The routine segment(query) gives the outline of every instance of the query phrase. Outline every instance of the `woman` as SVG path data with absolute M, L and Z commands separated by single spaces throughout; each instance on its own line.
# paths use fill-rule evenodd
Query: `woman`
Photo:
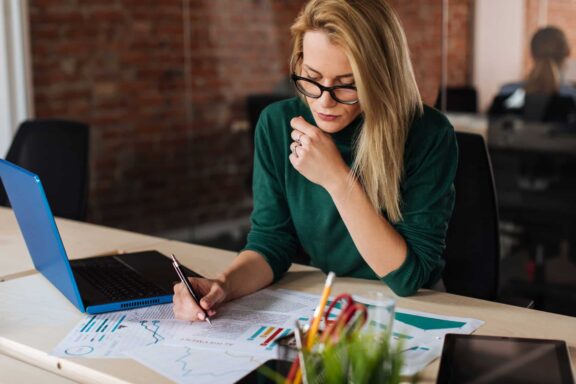
M 406 40 L 399 22 L 392 10 L 383 0 L 313 0 L 306 5 L 291 29 L 294 41 L 291 64 L 295 86 L 301 97 L 273 104 L 262 113 L 256 130 L 253 191 L 254 203 L 252 226 L 245 248 L 226 271 L 216 279 L 191 279 L 202 297 L 200 304 L 212 317 L 218 304 L 256 291 L 281 278 L 288 268 L 299 247 L 305 250 L 314 266 L 341 275 L 382 280 L 400 295 L 408 295 L 439 280 L 443 267 L 442 255 L 445 235 L 454 200 L 453 181 L 457 163 L 457 150 L 453 129 L 440 113 L 422 105 L 410 62 Z M 191 320 L 204 319 L 203 313 L 180 285 L 175 286 L 174 311 L 177 318 Z
M 565 35 L 560 29 L 550 26 L 537 31 L 533 37 L 531 43 L 531 51 L 534 62 L 534 65 L 524 85 L 524 87 L 527 93 L 545 94 L 558 93 L 563 87 L 573 88 L 564 83 L 562 76 L 566 61 L 570 53 L 569 46 Z
M 566 37 L 562 30 L 553 26 L 550 26 L 539 29 L 533 36 L 530 44 L 531 55 L 534 63 L 532 68 L 525 81 L 505 85 L 500 89 L 499 96 L 504 99 L 503 102 L 505 108 L 520 108 L 525 105 L 525 94 L 544 95 L 551 95 L 556 94 L 564 96 L 571 96 L 576 102 L 576 89 L 573 85 L 566 82 L 563 76 L 567 59 L 570 54 L 570 48 Z

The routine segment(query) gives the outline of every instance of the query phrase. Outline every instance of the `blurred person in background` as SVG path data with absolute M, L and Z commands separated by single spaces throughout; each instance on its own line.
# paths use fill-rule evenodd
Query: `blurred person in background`
M 548 26 L 537 31 L 532 38 L 530 48 L 534 64 L 530 72 L 524 81 L 504 85 L 493 101 L 489 111 L 489 115 L 514 114 L 522 115 L 525 120 L 555 122 L 574 122 L 576 118 L 576 87 L 565 80 L 565 69 L 570 50 L 565 34 L 558 27 Z
M 540 29 L 533 35 L 530 46 L 533 62 L 533 66 L 525 81 L 507 84 L 500 89 L 499 95 L 508 96 L 514 96 L 508 103 L 510 107 L 516 106 L 520 103 L 523 103 L 524 94 L 556 94 L 570 96 L 576 100 L 576 89 L 575 85 L 566 81 L 564 75 L 567 59 L 570 53 L 570 48 L 566 37 L 563 31 L 556 27 L 552 26 L 548 26 Z M 516 102 L 510 105 L 515 98 Z

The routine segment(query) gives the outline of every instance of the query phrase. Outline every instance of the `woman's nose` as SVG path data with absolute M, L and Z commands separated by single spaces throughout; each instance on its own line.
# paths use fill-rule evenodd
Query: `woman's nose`
M 319 100 L 320 105 L 323 107 L 330 107 L 334 106 L 337 102 L 333 99 L 329 91 L 324 91 L 318 100 Z

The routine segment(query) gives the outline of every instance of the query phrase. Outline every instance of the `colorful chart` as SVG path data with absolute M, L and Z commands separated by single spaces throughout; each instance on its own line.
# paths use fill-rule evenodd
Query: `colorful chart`
M 262 326 L 247 339 L 249 341 L 254 341 L 258 342 L 260 346 L 264 347 L 268 350 L 273 349 L 275 345 L 277 340 L 289 334 L 293 330 L 290 328 L 281 328 L 270 326 Z

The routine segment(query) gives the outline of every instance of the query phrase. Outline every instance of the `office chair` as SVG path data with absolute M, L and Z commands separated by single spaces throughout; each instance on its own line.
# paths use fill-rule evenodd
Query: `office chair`
M 445 256 L 446 265 L 444 270 L 443 279 L 447 292 L 487 300 L 495 300 L 498 295 L 500 251 L 499 242 L 498 210 L 491 164 L 486 145 L 482 136 L 476 134 L 457 132 L 456 135 L 459 148 L 459 162 L 454 182 L 456 194 L 455 206 L 447 234 Z
M 477 92 L 475 88 L 470 86 L 464 86 L 460 87 L 447 87 L 446 92 L 446 111 L 449 112 L 478 113 Z M 441 110 L 443 97 L 441 89 L 440 88 L 434 108 Z
M 276 93 L 265 93 L 261 94 L 251 94 L 246 97 L 245 105 L 248 122 L 249 123 L 250 135 L 252 145 L 251 152 L 254 152 L 254 139 L 256 126 L 263 108 L 264 109 L 270 104 L 292 97 L 292 95 Z M 248 188 L 251 189 L 252 183 L 252 169 L 251 169 L 246 181 Z
M 291 95 L 285 94 L 271 93 L 266 94 L 256 94 L 248 95 L 246 99 L 246 109 L 248 121 L 249 122 L 252 141 L 253 142 L 256 125 L 263 109 L 272 103 L 292 97 Z
M 85 220 L 86 212 L 89 175 L 88 171 L 89 153 L 89 126 L 80 122 L 52 119 L 25 120 L 20 126 L 6 156 L 7 160 L 38 175 L 41 180 L 53 213 L 57 216 L 77 220 Z M 8 205 L 8 201 L 2 186 L 0 194 L 0 205 Z

